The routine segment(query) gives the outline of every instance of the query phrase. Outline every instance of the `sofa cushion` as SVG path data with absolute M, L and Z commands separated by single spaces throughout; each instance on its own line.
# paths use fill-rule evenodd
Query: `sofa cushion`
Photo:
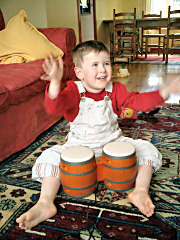
M 35 61 L 31 62 L 18 64 L 19 63 L 13 64 L 0 64 L 0 85 L 1 83 L 0 90 L 0 111 L 4 111 L 7 110 L 8 106 L 11 105 L 15 105 L 23 102 L 29 99 L 29 98 L 38 94 L 45 91 L 45 86 L 46 88 L 47 81 L 41 80 L 40 77 L 44 72 L 42 68 L 42 66 L 43 60 L 39 60 Z M 62 88 L 64 88 L 66 80 L 67 80 L 69 75 L 68 72 L 69 67 L 65 63 L 64 67 L 64 71 L 62 81 Z
M 0 10 L 0 30 L 3 30 L 5 28 L 5 24 L 3 16 L 1 9 Z
M 50 41 L 46 37 L 45 35 L 40 32 L 27 20 L 27 16 L 24 10 L 21 10 L 17 15 L 10 19 L 8 23 L 6 28 L 0 32 L 0 63 L 16 63 L 16 61 L 21 62 L 27 62 L 45 58 L 50 52 L 55 56 L 53 57 L 63 56 L 63 51 Z
M 4 99 L 8 97 L 7 105 L 8 104 L 18 104 L 41 92 L 45 91 L 46 82 L 42 80 L 40 80 L 39 76 L 43 73 L 42 64 L 42 60 L 36 60 L 38 61 L 33 61 L 28 63 L 1 65 L 0 66 L 1 86 L 3 86 L 4 91 L 3 89 L 1 96 L 2 100 L 0 101 L 1 103 Z M 8 94 L 7 96 L 7 92 L 8 90 Z

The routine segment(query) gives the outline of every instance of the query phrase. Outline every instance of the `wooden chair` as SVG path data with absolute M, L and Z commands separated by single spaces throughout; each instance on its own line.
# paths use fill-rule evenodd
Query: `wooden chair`
M 171 10 L 171 8 L 169 5 L 168 10 L 168 17 L 167 32 L 166 49 L 166 58 L 165 62 L 168 63 L 168 56 L 169 54 L 173 54 L 175 51 L 176 50 L 180 50 L 180 43 L 179 45 L 180 37 L 180 31 L 178 32 L 176 32 L 176 30 L 180 30 L 180 27 L 176 25 L 178 24 L 176 23 L 180 23 L 180 9 L 178 10 Z
M 150 48 L 155 48 L 158 50 L 158 54 L 159 56 L 162 51 L 163 55 L 163 62 L 165 59 L 165 40 L 166 34 L 162 34 L 161 31 L 161 27 L 157 26 L 159 27 L 145 27 L 147 28 L 142 27 L 141 32 L 141 54 L 142 56 L 145 52 L 145 58 L 147 58 L 148 50 Z M 159 14 L 144 14 L 144 11 L 142 11 L 142 19 L 153 18 L 162 18 L 162 12 L 161 10 Z M 151 42 L 151 41 L 155 41 L 156 42 Z
M 115 63 L 117 58 L 127 58 L 129 62 L 137 58 L 138 51 L 137 42 L 138 37 L 137 33 L 136 24 L 136 9 L 135 7 L 133 12 L 124 12 L 116 13 L 115 9 L 113 9 L 113 33 L 111 47 L 111 55 L 112 63 Z

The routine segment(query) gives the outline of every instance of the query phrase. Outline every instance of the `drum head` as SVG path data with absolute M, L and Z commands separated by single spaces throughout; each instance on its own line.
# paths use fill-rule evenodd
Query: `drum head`
M 67 148 L 62 151 L 61 155 L 61 159 L 68 162 L 82 162 L 92 159 L 94 156 L 94 154 L 92 150 L 87 147 L 79 146 L 73 146 L 68 148 Z
M 108 155 L 118 157 L 122 157 L 131 155 L 135 153 L 135 149 L 133 145 L 128 142 L 111 142 L 107 144 L 103 147 L 103 152 Z

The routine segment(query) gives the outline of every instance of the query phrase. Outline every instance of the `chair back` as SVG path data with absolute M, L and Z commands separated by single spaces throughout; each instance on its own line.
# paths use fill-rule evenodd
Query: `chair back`
M 113 41 L 112 46 L 113 50 L 113 55 L 119 55 L 120 43 L 120 39 L 126 39 L 134 37 L 136 34 L 136 9 L 135 7 L 133 12 L 118 12 L 118 14 L 114 8 L 113 11 Z M 132 46 L 131 48 L 133 48 Z
M 123 33 L 124 34 L 129 34 L 136 33 L 136 8 L 134 8 L 134 12 L 122 12 L 116 13 L 115 9 L 113 9 L 113 30 L 116 34 L 118 32 L 119 34 Z
M 180 29 L 180 9 L 178 10 L 171 10 L 171 6 L 168 6 L 168 16 L 167 31 L 167 36 L 168 34 L 169 36 L 170 30 Z
M 162 18 L 162 11 L 160 11 L 159 15 L 158 13 L 154 14 L 150 14 L 149 12 L 149 14 L 145 14 L 143 10 L 142 12 L 142 19 L 151 19 L 151 18 L 153 19 L 158 18 Z M 143 27 L 142 30 L 142 35 L 144 34 L 144 30 L 146 33 L 146 30 L 156 30 L 157 33 L 161 34 L 161 27 L 157 26 L 158 27 L 154 26 L 152 27 Z
M 166 48 L 166 58 L 165 62 L 168 63 L 168 55 L 170 54 L 174 54 L 176 51 L 177 49 L 179 52 L 180 46 L 180 13 L 180 9 L 172 10 L 171 11 L 171 6 L 168 6 L 168 14 L 167 31 Z

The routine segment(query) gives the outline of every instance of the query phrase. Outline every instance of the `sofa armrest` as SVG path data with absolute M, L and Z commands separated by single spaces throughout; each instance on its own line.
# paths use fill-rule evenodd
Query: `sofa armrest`
M 64 71 L 64 78 L 68 80 L 69 79 L 74 80 L 72 79 L 76 79 L 76 77 L 74 71 L 74 66 L 72 57 L 71 52 L 74 47 L 75 47 L 76 43 L 76 36 L 74 30 L 71 28 L 39 28 L 41 29 L 37 29 L 41 32 L 52 42 L 64 52 L 64 54 L 63 59 L 65 68 Z
M 65 52 L 63 53 L 71 52 L 71 51 L 74 47 L 76 43 L 76 38 L 74 30 L 70 28 L 39 28 L 41 29 L 37 29 L 41 32 L 52 42 L 58 47 L 62 49 Z

